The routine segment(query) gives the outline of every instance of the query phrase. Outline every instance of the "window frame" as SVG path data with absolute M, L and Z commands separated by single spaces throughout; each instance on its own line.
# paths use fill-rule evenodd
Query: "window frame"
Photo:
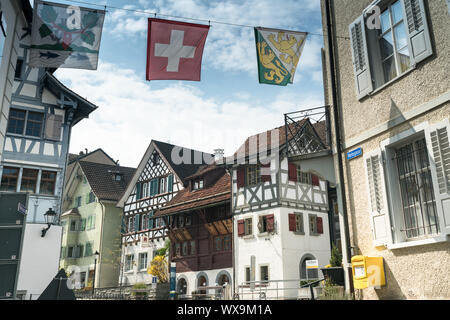
M 261 174 L 261 167 L 258 163 L 254 165 L 250 165 L 246 166 L 245 170 L 246 186 L 249 187 L 256 186 L 262 183 Z
M 0 190 L 8 192 L 16 192 L 19 185 L 20 169 L 22 168 L 16 167 L 5 166 L 2 171 L 1 184 Z M 7 185 L 10 186 L 11 184 L 9 181 L 9 180 L 14 179 L 15 179 L 15 185 L 14 190 L 3 190 L 3 187 L 5 183 L 3 181 L 4 177 L 8 179 L 8 181 Z M 12 170 L 17 170 L 17 176 L 11 175 L 5 175 L 5 169 Z
M 305 232 L 305 230 L 304 222 L 303 213 L 294 213 L 295 217 L 296 233 L 305 235 L 304 234 Z M 301 223 L 301 227 L 299 231 L 299 228 L 299 220 Z
M 11 122 L 12 117 L 9 118 L 6 130 L 6 134 L 10 135 L 19 136 L 35 139 L 41 139 L 45 138 L 43 136 L 45 125 L 46 116 L 45 113 L 39 110 L 32 110 L 19 108 L 14 106 L 10 108 L 10 114 L 12 110 L 13 111 L 25 112 L 24 124 L 23 128 L 22 133 L 11 132 L 9 131 L 10 127 L 10 120 Z M 40 132 L 38 136 L 36 135 L 28 135 L 27 133 L 29 125 L 29 123 L 40 123 Z M 42 118 L 40 122 L 35 121 L 37 120 L 29 119 L 29 117 L 30 113 L 31 114 L 38 114 L 43 117 Z M 14 118 L 13 118 L 14 120 L 18 120 Z
M 58 177 L 58 172 L 49 170 L 41 170 L 40 174 L 39 193 L 40 195 L 44 195 L 53 196 L 55 195 L 56 186 L 56 182 Z M 41 191 L 46 189 L 42 187 L 47 183 L 52 183 L 53 185 L 53 191 L 50 193 L 44 193 Z M 54 179 L 52 179 L 44 177 L 44 174 L 48 174 L 46 173 L 54 174 Z
M 138 256 L 139 261 L 138 268 L 140 271 L 147 270 L 148 266 L 148 253 L 146 252 L 142 252 L 140 253 L 139 254 L 139 258 Z M 143 263 L 144 259 L 145 261 L 145 267 L 142 267 Z M 142 258 L 145 256 L 145 259 Z
M 267 264 L 262 264 L 264 265 L 259 265 L 259 274 L 261 283 L 268 283 L 270 280 L 270 274 L 269 265 Z M 262 273 L 263 268 L 266 268 L 267 274 L 267 279 L 263 279 L 263 271 Z
M 132 272 L 134 268 L 134 254 L 127 254 L 125 257 L 125 272 Z M 131 259 L 128 258 L 132 257 L 131 258 Z
M 308 214 L 308 219 L 309 231 L 311 236 L 318 236 L 319 234 L 317 228 L 317 219 L 318 215 L 316 214 Z M 311 219 L 314 219 L 314 223 L 312 227 L 311 225 Z
M 253 235 L 253 217 L 249 217 L 244 219 L 244 237 L 246 236 L 248 237 Z

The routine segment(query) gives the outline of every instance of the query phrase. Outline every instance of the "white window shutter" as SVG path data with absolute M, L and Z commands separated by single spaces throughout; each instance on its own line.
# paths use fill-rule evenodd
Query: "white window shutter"
M 356 21 L 349 25 L 351 43 L 351 47 L 353 62 L 355 76 L 356 88 L 358 99 L 360 99 L 366 96 L 373 91 L 373 86 L 370 67 L 369 61 L 368 50 L 364 17 L 360 16 Z
M 430 126 L 425 130 L 427 145 L 430 161 L 433 185 L 438 213 L 441 232 L 445 234 L 450 234 L 450 142 L 450 123 L 448 119 L 440 123 Z
M 64 118 L 60 115 L 48 114 L 47 117 L 45 129 L 45 138 L 50 140 L 59 141 L 61 138 L 61 131 L 63 119 Z
M 411 52 L 412 63 L 416 64 L 431 56 L 433 52 L 431 41 L 424 4 L 424 0 L 403 0 L 404 14 L 406 18 L 405 24 L 409 45 Z
M 390 238 L 389 217 L 389 213 L 387 201 L 386 186 L 384 176 L 384 172 L 381 148 L 364 156 L 364 160 L 366 172 L 368 197 L 369 203 L 369 213 L 373 236 L 374 241 L 373 242 L 375 247 L 387 245 Z

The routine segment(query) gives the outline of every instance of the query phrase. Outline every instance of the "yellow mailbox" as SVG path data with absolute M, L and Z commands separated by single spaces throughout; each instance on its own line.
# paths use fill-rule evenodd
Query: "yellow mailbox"
M 352 264 L 352 268 L 354 287 L 356 289 L 364 289 L 370 287 L 378 287 L 385 286 L 386 282 L 385 277 L 384 266 L 382 257 L 355 256 L 351 260 Z

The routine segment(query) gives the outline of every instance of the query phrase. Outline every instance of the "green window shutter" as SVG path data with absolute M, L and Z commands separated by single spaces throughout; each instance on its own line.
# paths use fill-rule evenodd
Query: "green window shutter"
M 168 180 L 168 190 L 169 194 L 171 192 L 173 192 L 173 175 L 169 175 Z
M 156 183 L 155 185 L 156 180 L 154 179 L 150 181 L 150 196 L 154 196 L 156 193 Z
M 88 204 L 90 203 L 89 199 L 90 201 L 90 193 L 87 193 L 86 198 L 86 199 L 85 203 Z
M 159 194 L 159 179 L 155 179 L 155 195 Z
M 154 224 L 153 216 L 154 214 L 153 210 L 149 212 L 149 229 L 153 229 L 155 227 L 153 226 Z
M 81 231 L 85 231 L 86 229 L 86 219 L 82 219 L 81 222 Z
M 139 226 L 140 215 L 139 214 L 135 216 L 134 223 L 134 228 L 135 230 L 133 231 L 137 232 L 140 231 Z
M 141 198 L 141 183 L 137 183 L 136 186 L 136 200 L 142 199 Z

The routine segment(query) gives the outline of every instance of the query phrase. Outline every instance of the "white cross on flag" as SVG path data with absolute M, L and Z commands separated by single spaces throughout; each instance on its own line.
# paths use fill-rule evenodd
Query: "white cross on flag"
M 202 57 L 207 35 L 209 30 L 209 26 L 196 24 L 150 18 L 148 25 L 148 41 L 147 64 L 147 80 L 183 80 L 200 81 Z

